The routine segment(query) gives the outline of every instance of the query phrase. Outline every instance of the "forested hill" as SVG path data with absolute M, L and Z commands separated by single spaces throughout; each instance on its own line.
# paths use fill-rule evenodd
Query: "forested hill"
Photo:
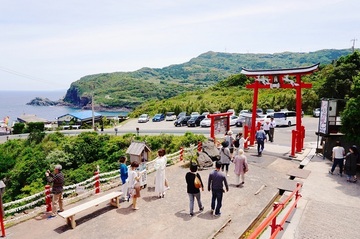
M 162 68 L 143 68 L 139 70 L 131 72 L 125 72 L 105 73 L 85 76 L 78 80 L 72 83 L 66 94 L 64 101 L 74 106 L 81 107 L 88 107 L 91 102 L 91 95 L 94 94 L 95 104 L 104 108 L 120 108 L 132 110 L 144 102 L 153 99 L 166 99 L 187 91 L 191 91 L 211 86 L 233 74 L 239 74 L 242 68 L 253 69 L 271 69 L 288 68 L 308 66 L 320 62 L 322 66 L 328 64 L 342 56 L 352 53 L 350 49 L 337 50 L 333 49 L 327 49 L 308 53 L 299 53 L 287 52 L 271 54 L 245 54 L 231 53 L 209 52 L 202 54 L 186 63 L 173 65 Z

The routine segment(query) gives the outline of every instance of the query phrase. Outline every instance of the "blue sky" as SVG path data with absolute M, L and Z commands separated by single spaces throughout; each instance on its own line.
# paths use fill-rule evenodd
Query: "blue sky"
M 275 53 L 287 51 L 296 52 L 307 52 L 325 49 L 340 49 L 351 48 L 353 39 L 360 39 L 360 0 L 301 0 L 297 1 L 274 0 L 270 1 L 260 0 L 249 1 L 233 0 L 178 0 L 174 1 L 158 0 L 105 0 L 101 1 L 83 0 L 35 0 L 31 1 L 19 0 L 0 0 L 0 74 L 1 90 L 67 90 L 71 83 L 86 75 L 122 71 L 133 71 L 143 67 L 160 68 L 174 64 L 184 63 L 201 54 L 210 51 L 234 53 Z M 360 41 L 355 41 L 355 48 L 359 47 Z

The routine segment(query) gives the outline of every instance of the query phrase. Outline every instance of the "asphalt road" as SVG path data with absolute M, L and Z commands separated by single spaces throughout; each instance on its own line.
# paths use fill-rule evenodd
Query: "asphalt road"
M 117 126 L 117 133 L 114 128 L 103 129 L 105 131 L 97 131 L 100 133 L 115 134 L 120 135 L 128 133 L 137 133 L 137 127 L 139 135 L 145 134 L 150 135 L 154 134 L 155 135 L 163 133 L 166 134 L 182 135 L 187 132 L 192 132 L 196 134 L 203 134 L 207 137 L 210 137 L 210 127 L 205 128 L 201 127 L 186 127 L 188 126 L 176 127 L 174 125 L 174 121 L 168 121 L 154 122 L 150 121 L 146 123 L 138 123 L 136 119 L 130 119 Z M 302 119 L 302 123 L 305 127 L 305 134 L 306 142 L 317 142 L 317 137 L 314 132 L 317 132 L 319 118 L 315 118 L 310 116 L 306 116 Z M 296 129 L 296 126 L 289 127 L 277 127 L 275 130 L 275 138 L 274 143 L 281 145 L 287 145 L 287 146 L 291 144 L 291 132 Z M 61 132 L 68 135 L 76 135 L 82 132 L 92 130 L 62 130 Z M 23 134 L 19 135 L 9 135 L 8 138 L 10 139 L 27 138 L 27 134 Z M 235 133 L 242 131 L 242 127 L 231 126 L 231 130 Z M 7 141 L 7 136 L 0 136 L 0 143 Z

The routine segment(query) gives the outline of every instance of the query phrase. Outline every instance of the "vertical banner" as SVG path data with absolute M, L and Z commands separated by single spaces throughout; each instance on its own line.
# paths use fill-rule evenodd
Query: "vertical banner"
M 327 100 L 322 100 L 321 105 L 319 121 L 319 128 L 318 132 L 324 134 L 328 134 L 328 123 L 327 125 L 328 117 L 328 109 L 329 101 Z

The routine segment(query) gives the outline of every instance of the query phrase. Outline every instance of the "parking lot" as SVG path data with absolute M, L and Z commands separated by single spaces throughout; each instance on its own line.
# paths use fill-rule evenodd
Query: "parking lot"
M 162 133 L 171 134 L 183 134 L 186 132 L 192 132 L 196 134 L 203 134 L 207 137 L 210 137 L 210 127 L 186 127 L 188 126 L 176 127 L 174 125 L 174 121 L 168 121 L 154 122 L 150 121 L 146 123 L 138 123 L 136 119 L 130 119 L 117 129 L 119 133 L 137 133 L 137 127 L 139 130 L 139 134 L 158 134 Z M 317 137 L 314 132 L 317 132 L 318 126 L 319 118 L 315 118 L 310 116 L 306 116 L 302 118 L 302 123 L 305 127 L 305 136 L 307 142 L 317 142 Z M 289 127 L 277 127 L 275 130 L 275 139 L 274 143 L 282 145 L 290 145 L 291 141 L 291 132 L 297 128 L 294 124 L 293 126 Z M 241 131 L 242 132 L 243 128 L 241 127 L 232 126 L 231 129 L 235 134 Z

